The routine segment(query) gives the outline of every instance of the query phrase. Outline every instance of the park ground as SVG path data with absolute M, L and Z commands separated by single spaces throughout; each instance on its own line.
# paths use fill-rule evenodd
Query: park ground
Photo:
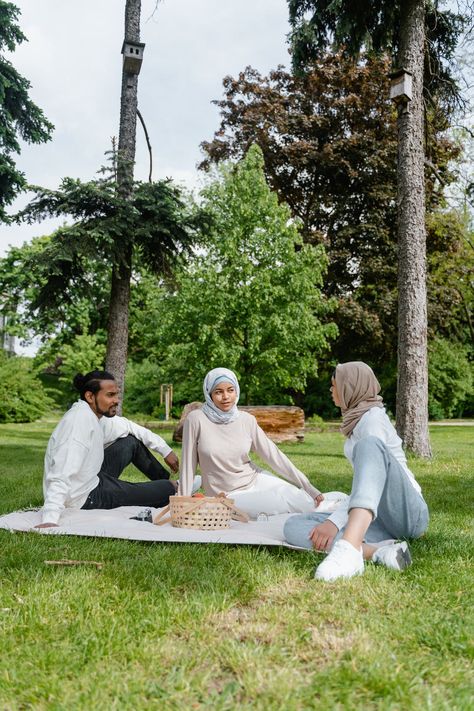
M 1 531 L 0 626 L 0 707 L 1 711 L 167 709 L 251 709 L 266 711 L 281 709 L 386 709 L 391 711 L 421 709 L 472 709 L 474 696 L 473 650 L 474 630 L 473 567 L 474 429 L 449 425 L 430 428 L 434 455 L 433 461 L 410 460 L 431 509 L 431 522 L 426 536 L 411 545 L 414 564 L 401 574 L 369 564 L 363 577 L 333 584 L 314 582 L 313 574 L 319 555 L 276 548 L 212 545 L 151 544 L 127 541 L 44 536 Z M 54 421 L 46 420 L 29 425 L 0 425 L 0 512 L 41 505 L 42 458 Z M 281 447 L 321 490 L 349 490 L 351 469 L 342 456 L 342 436 L 332 431 L 308 432 L 304 442 Z M 102 566 L 63 567 L 47 565 L 45 561 L 64 559 L 101 562 Z M 159 431 L 171 444 L 171 429 Z

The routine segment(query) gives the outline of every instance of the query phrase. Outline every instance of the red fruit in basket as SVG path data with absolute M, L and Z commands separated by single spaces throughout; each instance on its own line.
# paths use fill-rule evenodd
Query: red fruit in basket
M 205 498 L 205 495 L 199 492 L 194 494 L 191 496 L 194 498 Z

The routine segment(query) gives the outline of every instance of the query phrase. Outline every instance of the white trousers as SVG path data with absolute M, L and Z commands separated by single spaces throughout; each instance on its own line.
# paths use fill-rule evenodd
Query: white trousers
M 247 489 L 241 491 L 228 493 L 229 498 L 234 500 L 236 507 L 247 513 L 252 519 L 257 519 L 259 514 L 270 515 L 289 513 L 307 513 L 315 511 L 315 503 L 313 498 L 306 492 L 268 472 L 258 472 L 255 482 Z

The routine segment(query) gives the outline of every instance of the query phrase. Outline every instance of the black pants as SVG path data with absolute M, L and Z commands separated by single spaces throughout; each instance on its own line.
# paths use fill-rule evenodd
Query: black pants
M 130 505 L 149 506 L 158 508 L 166 505 L 169 501 L 169 497 L 175 494 L 175 487 L 169 480 L 169 473 L 155 458 L 141 442 L 131 435 L 117 440 L 104 450 L 104 462 L 98 475 L 99 483 L 95 489 L 90 492 L 82 509 L 110 509 Z M 149 478 L 149 482 L 133 483 L 118 479 L 126 466 L 132 463 Z

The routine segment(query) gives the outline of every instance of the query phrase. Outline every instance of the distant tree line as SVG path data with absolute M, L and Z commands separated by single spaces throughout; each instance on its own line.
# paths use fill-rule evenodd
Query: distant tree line
M 160 383 L 173 382 L 177 406 L 201 396 L 202 375 L 213 365 L 234 367 L 242 381 L 242 401 L 254 403 L 299 403 L 308 414 L 335 415 L 326 390 L 335 363 L 360 358 L 372 364 L 380 376 L 389 409 L 395 413 L 397 332 L 397 296 L 396 113 L 388 98 L 389 58 L 365 54 L 355 61 L 344 51 L 335 52 L 325 47 L 318 58 L 306 56 L 304 73 L 278 68 L 265 77 L 249 66 L 236 78 L 224 78 L 224 97 L 218 101 L 222 121 L 213 139 L 203 143 L 202 171 L 208 173 L 207 184 L 197 199 L 168 181 L 132 184 L 126 200 L 115 187 L 114 170 L 86 183 L 65 177 L 56 191 L 36 187 L 34 200 L 15 218 L 35 221 L 52 214 L 67 218 L 66 226 L 10 251 L 0 262 L 0 307 L 12 334 L 24 339 L 39 337 L 43 343 L 32 365 L 23 364 L 22 380 L 37 373 L 61 386 L 63 404 L 73 396 L 66 384 L 72 373 L 103 364 L 107 335 L 111 274 L 124 255 L 124 238 L 132 266 L 129 312 L 129 358 L 126 381 L 125 410 L 159 415 Z M 473 230 L 469 212 L 448 208 L 446 192 L 456 179 L 456 165 L 462 158 L 461 146 L 448 132 L 453 95 L 441 97 L 434 90 L 426 111 L 425 177 L 427 216 L 428 309 L 430 368 L 430 416 L 447 417 L 473 414 Z M 456 33 L 448 33 L 445 38 L 455 44 Z M 11 358 L 2 363 L 6 376 Z M 36 412 L 47 405 L 43 398 Z

